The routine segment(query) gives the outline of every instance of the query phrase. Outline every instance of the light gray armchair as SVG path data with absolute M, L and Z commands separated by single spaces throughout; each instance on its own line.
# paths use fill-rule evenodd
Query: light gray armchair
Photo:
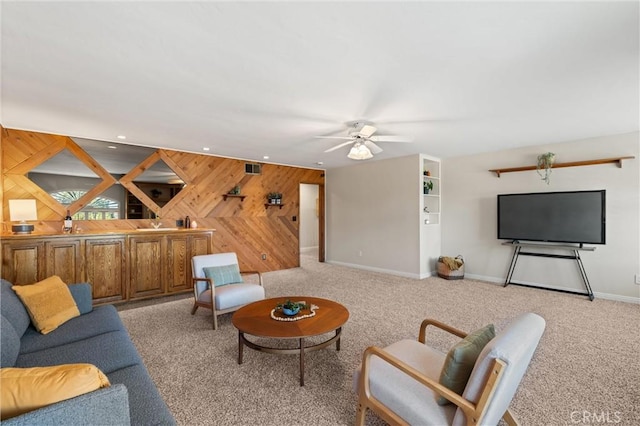
M 516 318 L 486 344 L 479 354 L 465 388 L 461 395 L 450 390 L 439 383 L 440 374 L 447 355 L 426 345 L 426 330 L 428 326 L 434 326 L 464 339 L 466 333 L 434 320 L 426 320 L 422 323 L 418 340 L 403 340 L 384 348 L 370 347 L 365 350 L 362 364 L 354 376 L 354 385 L 359 397 L 356 425 L 364 425 L 366 409 L 370 409 L 390 424 L 437 425 L 496 425 L 502 417 L 510 425 L 518 425 L 517 419 L 507 410 L 526 371 L 545 328 L 544 318 L 532 313 L 525 313 Z M 454 404 L 439 405 L 436 400 L 442 395 Z
M 237 257 L 234 252 L 193 256 L 192 261 L 193 285 L 194 293 L 194 305 L 191 313 L 194 315 L 199 306 L 213 310 L 213 330 L 217 329 L 217 316 L 225 313 L 232 312 L 245 305 L 265 298 L 265 292 L 261 273 L 257 271 L 240 271 Z M 242 278 L 243 275 L 257 275 L 259 283 L 245 283 Z

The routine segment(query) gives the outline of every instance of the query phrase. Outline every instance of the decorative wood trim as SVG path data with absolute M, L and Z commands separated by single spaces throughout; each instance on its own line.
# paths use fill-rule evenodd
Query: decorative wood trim
M 319 190 L 318 196 L 319 204 L 319 214 L 318 218 L 319 226 L 319 234 L 318 238 L 319 242 L 318 262 L 325 262 L 325 213 L 325 184 L 318 184 Z M 321 176 L 324 177 L 324 172 Z
M 34 198 L 38 200 L 47 207 L 56 213 L 60 216 L 64 217 L 66 213 L 66 208 L 59 203 L 32 181 L 23 175 L 10 175 L 8 173 L 5 177 L 5 188 L 8 181 L 13 181 L 16 185 L 29 194 L 27 198 Z M 38 217 L 42 217 L 39 210 Z
M 29 190 L 35 197 L 57 213 L 64 216 L 67 208 L 63 207 L 47 193 L 25 176 L 31 170 L 66 149 L 91 170 L 101 179 L 101 182 L 92 188 L 79 199 L 72 203 L 68 208 L 72 214 L 82 209 L 96 197 L 117 181 L 102 167 L 70 138 L 58 136 L 54 138 L 54 142 L 34 155 L 19 163 L 5 173 L 5 175 Z
M 177 163 L 162 150 L 159 149 L 152 154 L 135 167 L 128 173 L 120 179 L 120 183 L 130 192 L 158 216 L 164 216 L 165 213 L 171 210 L 173 206 L 179 204 L 186 195 L 186 191 L 183 190 L 179 192 L 166 204 L 162 207 L 158 206 L 152 199 L 133 182 L 135 178 L 143 173 L 157 162 L 162 160 L 180 177 L 187 187 L 192 184 L 188 176 Z
M 180 178 L 186 186 L 193 185 L 191 178 L 169 154 L 172 151 L 159 150 L 160 157 Z M 187 196 L 187 192 L 184 189 L 179 192 L 168 202 L 161 208 L 161 216 L 166 216 L 168 212 L 170 212 L 173 207 L 181 203 L 183 199 Z
M 45 162 L 59 153 L 66 148 L 66 141 L 58 137 L 59 138 L 52 139 L 52 143 L 44 149 L 29 157 L 24 161 L 17 164 L 9 170 L 5 171 L 6 174 L 15 174 L 24 175 L 31 171 L 32 169 Z
M 77 200 L 68 207 L 72 214 L 82 209 L 94 199 L 112 185 L 116 183 L 116 179 L 72 140 L 67 138 L 66 148 L 95 173 L 102 181 L 97 185 L 92 188 L 79 199 Z
M 570 167 L 585 166 L 614 163 L 617 164 L 618 169 L 622 167 L 622 160 L 630 159 L 634 159 L 634 156 L 624 156 L 618 157 L 592 160 L 558 163 L 554 163 L 551 168 L 551 169 Z M 518 172 L 536 170 L 537 166 L 526 166 L 509 168 L 491 169 L 488 171 L 495 173 L 497 177 L 501 177 L 501 173 Z

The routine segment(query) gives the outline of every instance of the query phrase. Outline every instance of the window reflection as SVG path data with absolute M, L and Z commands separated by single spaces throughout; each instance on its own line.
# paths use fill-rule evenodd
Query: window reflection
M 74 220 L 114 220 L 120 218 L 120 203 L 116 200 L 101 196 L 95 198 L 86 206 L 81 210 L 72 215 Z M 49 193 L 51 196 L 62 205 L 68 206 L 82 197 L 88 191 L 66 190 Z

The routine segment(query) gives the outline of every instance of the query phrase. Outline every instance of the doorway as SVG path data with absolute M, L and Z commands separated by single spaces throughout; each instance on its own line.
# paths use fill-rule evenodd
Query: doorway
M 299 193 L 300 201 L 299 205 L 300 207 L 299 214 L 300 218 L 299 229 L 299 249 L 300 255 L 307 255 L 312 256 L 320 262 L 324 262 L 324 185 L 300 183 Z

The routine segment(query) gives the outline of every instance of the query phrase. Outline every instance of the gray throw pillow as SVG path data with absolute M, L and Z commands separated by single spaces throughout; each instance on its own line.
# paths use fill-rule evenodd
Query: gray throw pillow
M 439 383 L 460 395 L 463 393 L 477 359 L 482 350 L 490 340 L 495 337 L 495 329 L 493 323 L 486 326 L 469 334 L 463 339 L 451 348 L 446 357 L 440 376 Z M 451 402 L 442 396 L 437 399 L 438 405 L 445 405 Z
M 216 287 L 228 284 L 239 283 L 244 283 L 240 273 L 238 264 L 230 264 L 232 265 L 227 265 L 211 267 L 207 267 L 203 268 L 204 273 L 206 277 L 212 279 L 215 287 Z

